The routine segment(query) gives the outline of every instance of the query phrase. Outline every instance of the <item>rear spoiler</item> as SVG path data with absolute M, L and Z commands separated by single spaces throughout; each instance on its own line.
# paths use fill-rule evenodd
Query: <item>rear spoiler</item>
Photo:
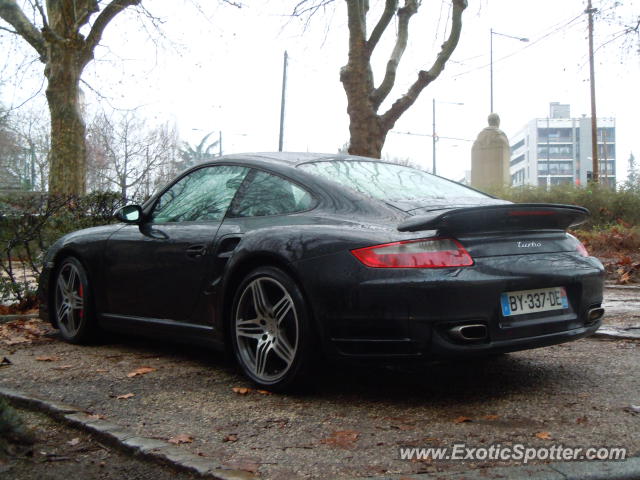
M 419 215 L 409 218 L 398 225 L 397 230 L 404 232 L 412 232 L 426 230 L 441 230 L 453 233 L 534 230 L 564 230 L 585 222 L 590 215 L 589 211 L 585 208 L 577 206 L 554 204 L 503 204 L 483 206 L 457 208 L 444 211 L 440 210 L 424 215 Z

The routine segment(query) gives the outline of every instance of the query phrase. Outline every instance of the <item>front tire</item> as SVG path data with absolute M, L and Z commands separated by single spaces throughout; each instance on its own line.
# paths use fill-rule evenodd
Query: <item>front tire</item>
M 88 278 L 85 270 L 79 260 L 74 257 L 67 257 L 60 264 L 56 272 L 53 296 L 53 311 L 56 326 L 60 331 L 61 336 L 65 341 L 76 344 L 86 343 L 91 339 L 94 332 L 94 327 L 91 316 L 91 298 Z
M 302 384 L 306 379 L 312 354 L 311 321 L 309 311 L 301 291 L 293 279 L 281 270 L 274 267 L 264 267 L 255 270 L 245 277 L 236 292 L 232 311 L 231 332 L 234 354 L 244 374 L 261 388 L 273 391 L 283 391 Z

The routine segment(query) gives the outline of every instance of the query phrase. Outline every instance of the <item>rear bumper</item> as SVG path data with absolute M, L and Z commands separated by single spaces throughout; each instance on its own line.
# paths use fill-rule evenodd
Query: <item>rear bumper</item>
M 455 269 L 373 269 L 355 265 L 347 255 L 340 259 L 341 271 L 359 273 L 344 278 L 339 275 L 339 270 L 326 258 L 308 267 L 314 267 L 313 279 L 305 287 L 310 298 L 325 352 L 330 358 L 445 358 L 500 353 L 541 347 L 576 340 L 594 333 L 600 325 L 600 320 L 590 322 L 586 313 L 592 308 L 601 307 L 602 300 L 604 269 L 597 259 L 570 253 L 478 258 L 474 266 Z M 569 309 L 503 318 L 499 299 L 502 292 L 553 287 L 565 286 L 569 299 Z M 486 326 L 486 338 L 476 341 L 461 341 L 450 334 L 451 328 L 468 324 Z
M 597 321 L 591 325 L 555 333 L 546 334 L 515 339 L 488 342 L 479 344 L 461 345 L 453 343 L 444 336 L 438 333 L 433 336 L 430 352 L 430 357 L 437 358 L 445 358 L 505 353 L 548 346 L 577 340 L 588 336 L 594 333 L 601 325 L 601 321 Z

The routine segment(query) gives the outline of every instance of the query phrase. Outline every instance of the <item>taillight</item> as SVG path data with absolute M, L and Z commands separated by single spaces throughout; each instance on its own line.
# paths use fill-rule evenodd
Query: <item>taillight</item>
M 366 266 L 377 268 L 436 268 L 473 266 L 473 260 L 467 251 L 457 240 L 446 238 L 435 238 L 433 239 L 426 239 L 402 241 L 351 250 L 352 254 Z
M 577 251 L 581 256 L 588 257 L 590 256 L 586 248 L 578 238 L 571 234 L 566 234 L 570 237 L 575 241 L 575 247 Z

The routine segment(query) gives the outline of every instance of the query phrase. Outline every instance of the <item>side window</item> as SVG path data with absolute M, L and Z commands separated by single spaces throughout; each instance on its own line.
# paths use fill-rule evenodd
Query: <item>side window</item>
M 196 221 L 221 221 L 225 214 L 237 190 L 247 173 L 248 169 L 244 167 L 234 166 L 212 166 L 196 170 L 181 179 L 164 192 L 155 205 L 151 214 L 152 222 L 157 223 Z
M 309 209 L 313 203 L 312 197 L 308 192 L 289 181 L 275 175 L 255 170 L 252 178 L 240 193 L 229 214 L 236 217 L 262 216 L 294 213 Z

